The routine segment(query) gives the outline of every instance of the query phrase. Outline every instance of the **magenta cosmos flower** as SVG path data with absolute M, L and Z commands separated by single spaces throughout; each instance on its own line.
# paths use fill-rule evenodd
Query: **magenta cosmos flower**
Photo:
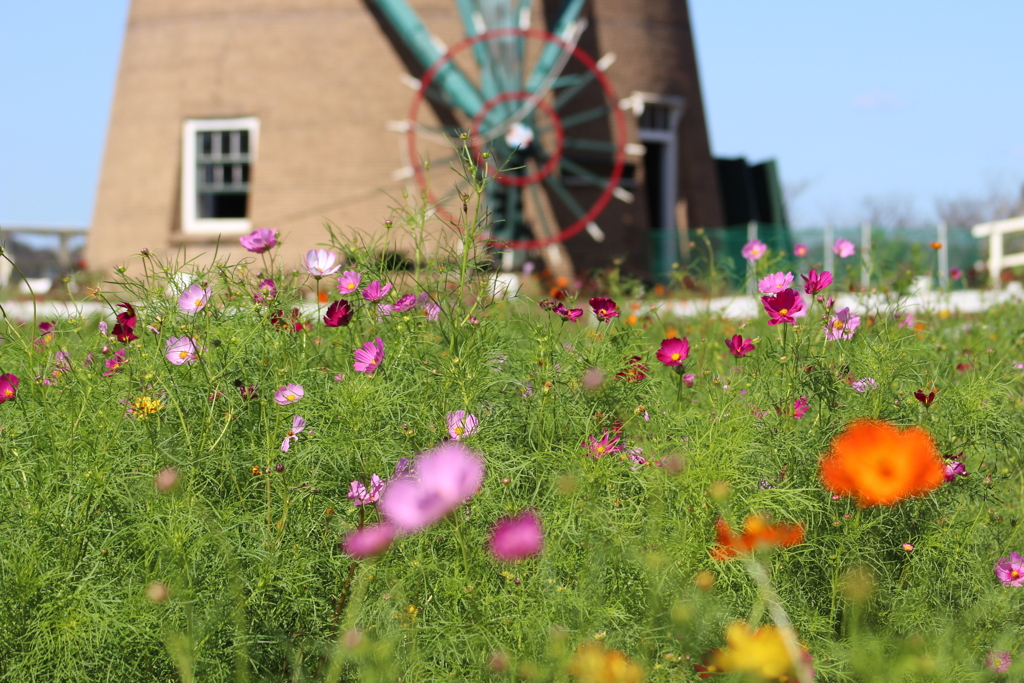
M 515 516 L 502 518 L 495 523 L 491 530 L 488 546 L 490 552 L 498 560 L 504 562 L 515 562 L 539 554 L 543 547 L 543 533 L 539 517 L 533 510 L 527 510 Z
M 855 254 L 855 247 L 852 242 L 843 238 L 839 238 L 834 242 L 833 249 L 834 253 L 841 258 L 846 258 Z
M 477 432 L 479 422 L 477 417 L 462 410 L 457 410 L 447 415 L 446 422 L 450 438 L 456 441 L 473 434 Z
M 6 373 L 0 376 L 0 404 L 16 397 L 17 389 L 20 382 L 19 378 L 10 373 Z
M 656 354 L 657 359 L 667 366 L 674 367 L 681 366 L 687 359 L 690 351 L 688 339 L 684 337 L 683 339 L 673 338 L 664 339 L 661 343 L 660 347 Z
M 247 250 L 254 253 L 264 253 L 277 245 L 277 230 L 270 228 L 260 228 L 253 231 L 248 235 L 239 238 L 240 244 Z
M 833 280 L 831 273 L 827 271 L 823 271 L 819 274 L 815 269 L 811 269 L 807 275 L 800 275 L 805 282 L 804 291 L 809 295 L 813 295 L 823 290 L 832 284 Z
M 313 277 L 317 279 L 330 275 L 338 271 L 341 266 L 337 262 L 337 255 L 324 249 L 316 249 L 308 251 L 303 260 L 303 265 L 307 272 Z
M 165 347 L 165 357 L 174 365 L 190 364 L 196 362 L 199 358 L 198 354 L 199 348 L 195 341 L 191 338 L 187 337 L 175 338 L 177 337 L 170 337 L 166 340 Z
M 761 293 L 768 294 L 775 294 L 787 288 L 792 282 L 794 278 L 792 272 L 783 273 L 779 272 L 769 275 L 762 279 L 758 283 L 758 289 Z
M 826 325 L 826 337 L 828 340 L 851 339 L 860 322 L 860 318 L 850 312 L 848 307 L 838 311 Z
M 354 311 L 346 300 L 342 299 L 331 303 L 327 310 L 323 320 L 325 325 L 329 327 L 333 327 L 344 326 L 348 324 L 353 316 Z
M 588 301 L 594 313 L 601 322 L 609 322 L 614 317 L 619 317 L 620 314 L 616 302 L 609 298 L 601 297 L 594 297 Z
M 741 334 L 737 334 L 729 339 L 725 339 L 725 343 L 731 354 L 738 358 L 745 356 L 755 349 L 752 339 L 745 339 Z
M 743 247 L 741 251 L 743 258 L 751 262 L 757 261 L 766 254 L 768 248 L 766 244 L 759 240 L 755 239 L 747 242 Z
M 394 525 L 386 523 L 371 525 L 356 530 L 347 535 L 340 545 L 343 552 L 355 559 L 362 559 L 378 555 L 386 551 L 397 536 L 398 530 Z
M 304 388 L 300 385 L 291 383 L 280 387 L 274 392 L 274 401 L 280 405 L 288 405 L 296 402 L 303 398 L 304 394 Z
M 996 673 L 1006 673 L 1012 663 L 1010 652 L 1003 650 L 990 650 L 986 658 L 986 667 Z
M 392 287 L 391 283 L 383 284 L 379 281 L 375 280 L 370 283 L 367 287 L 363 289 L 361 293 L 364 299 L 371 302 L 375 302 L 381 299 L 391 291 Z
M 414 308 L 417 304 L 417 296 L 413 294 L 405 294 L 398 299 L 393 306 L 393 311 L 399 313 L 408 311 Z
M 184 312 L 189 313 L 196 313 L 203 309 L 207 304 L 212 292 L 210 288 L 203 288 L 196 284 L 193 284 L 180 295 L 178 299 L 179 308 Z
M 361 274 L 355 271 L 344 271 L 338 279 L 337 290 L 344 295 L 351 294 L 356 292 L 361 282 Z
M 1018 552 L 1011 552 L 1008 558 L 1002 557 L 994 567 L 994 571 L 998 579 L 1002 582 L 1004 586 L 1010 586 L 1019 587 L 1024 584 L 1024 558 Z
M 384 488 L 379 505 L 384 518 L 404 533 L 416 532 L 441 520 L 450 512 L 476 494 L 484 478 L 485 468 L 483 458 L 456 441 L 447 443 L 416 458 L 413 466 L 416 476 L 392 479 Z
M 794 246 L 794 256 L 800 258 L 804 258 L 808 254 L 809 250 L 806 244 L 799 243 Z
M 372 374 L 379 366 L 385 357 L 384 344 L 381 338 L 377 337 L 371 342 L 366 342 L 361 348 L 354 350 L 354 369 L 357 371 Z
M 796 419 L 802 418 L 808 411 L 808 401 L 806 397 L 801 396 L 794 402 L 793 411 L 793 417 Z
M 622 446 L 619 445 L 619 438 L 606 430 L 602 435 L 600 440 L 591 435 L 581 444 L 588 449 L 587 457 L 598 459 L 608 455 L 622 450 Z
M 553 310 L 554 313 L 558 315 L 564 320 L 571 322 L 577 322 L 584 312 L 582 308 L 572 309 L 566 308 L 563 304 L 559 303 Z
M 291 442 L 299 439 L 298 434 L 304 430 L 306 426 L 305 419 L 296 414 L 293 418 L 292 428 L 287 433 L 281 445 L 281 450 L 287 452 L 290 448 Z
M 375 472 L 371 477 L 370 486 L 366 487 L 361 481 L 355 480 L 350 483 L 350 489 L 346 497 L 352 500 L 355 506 L 359 506 L 376 503 L 379 499 L 385 483 Z
M 794 315 L 804 310 L 804 305 L 799 293 L 792 289 L 784 289 L 780 294 L 761 296 L 763 307 L 770 316 L 769 325 L 776 325 L 782 323 L 795 323 Z

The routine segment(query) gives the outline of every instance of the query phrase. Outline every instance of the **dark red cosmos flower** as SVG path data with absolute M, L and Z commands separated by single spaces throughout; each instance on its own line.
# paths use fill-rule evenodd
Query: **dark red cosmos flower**
M 117 322 L 112 329 L 112 333 L 117 340 L 123 343 L 127 343 L 139 338 L 133 333 L 137 323 L 137 318 L 135 310 L 131 304 L 127 302 L 120 302 L 117 307 L 126 309 L 116 315 Z
M 324 320 L 324 324 L 329 327 L 335 327 L 347 325 L 353 316 L 354 311 L 345 298 L 332 303 L 328 308 Z
M 625 368 L 616 374 L 617 378 L 625 379 L 628 382 L 640 382 L 647 376 L 648 367 L 639 356 L 633 356 L 628 360 Z
M 594 313 L 601 322 L 609 322 L 612 317 L 619 317 L 619 311 L 616 303 L 609 298 L 599 297 L 589 299 L 589 303 Z
M 258 398 L 259 395 L 255 384 L 247 385 L 240 379 L 235 379 L 234 384 L 239 390 L 240 394 L 243 399 L 253 399 Z
M 914 392 L 914 397 L 923 404 L 927 406 L 931 405 L 935 398 L 938 390 L 934 389 L 927 394 L 924 393 L 923 390 L 920 389 Z
M 726 339 L 725 342 L 731 354 L 738 358 L 742 357 L 753 351 L 755 347 L 751 339 L 744 339 L 742 335 L 736 334 L 730 339 Z
M 568 309 L 562 304 L 558 304 L 554 311 L 557 315 L 570 322 L 576 322 L 583 313 L 583 309 L 578 308 L 576 309 Z

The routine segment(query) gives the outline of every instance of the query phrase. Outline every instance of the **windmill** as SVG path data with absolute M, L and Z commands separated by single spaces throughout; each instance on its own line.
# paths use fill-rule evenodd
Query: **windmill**
M 620 186 L 627 152 L 643 153 L 642 145 L 627 145 L 625 117 L 605 71 L 616 61 L 613 53 L 596 59 L 577 45 L 588 21 L 579 15 L 585 0 L 571 0 L 562 7 L 550 31 L 531 28 L 532 0 L 456 0 L 467 37 L 449 48 L 433 35 L 405 0 L 373 0 L 424 69 L 422 77 L 408 81 L 415 89 L 407 119 L 390 126 L 406 136 L 408 163 L 398 175 L 412 175 L 423 190 L 429 186 L 424 159 L 436 175 L 458 159 L 451 152 L 453 141 L 467 133 L 479 167 L 492 176 L 488 189 L 488 201 L 493 221 L 493 243 L 504 249 L 505 269 L 515 267 L 515 251 L 539 250 L 553 273 L 572 277 L 574 268 L 562 241 L 585 231 L 596 243 L 606 238 L 596 219 L 612 199 L 632 203 L 635 195 Z M 430 199 L 442 206 L 465 191 L 465 179 L 438 183 L 436 176 L 430 183 L 438 189 Z
M 513 269 L 528 257 L 541 256 L 554 274 L 567 275 L 620 260 L 635 274 L 666 272 L 679 257 L 677 228 L 722 224 L 722 209 L 714 163 L 709 153 L 686 0 L 189 0 L 132 0 L 86 260 L 96 268 L 116 266 L 141 248 L 173 250 L 184 244 L 191 253 L 238 250 L 237 236 L 257 227 L 275 227 L 286 237 L 283 255 L 290 259 L 324 239 L 323 221 L 331 221 L 342 236 L 384 227 L 389 201 L 411 186 L 441 213 L 462 188 L 449 168 L 461 133 L 466 133 L 479 168 L 491 176 L 486 199 L 492 218 L 491 244 L 502 268 Z M 412 246 L 395 237 L 390 248 L 402 252 Z

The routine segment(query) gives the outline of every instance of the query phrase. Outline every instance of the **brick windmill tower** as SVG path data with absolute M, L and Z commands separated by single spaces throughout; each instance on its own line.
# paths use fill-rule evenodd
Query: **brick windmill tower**
M 285 239 L 285 256 L 292 258 L 326 238 L 322 225 L 328 220 L 341 230 L 382 231 L 389 205 L 424 194 L 443 210 L 461 189 L 450 169 L 453 142 L 464 131 L 477 155 L 490 151 L 488 205 L 492 212 L 496 259 L 508 270 L 527 257 L 542 257 L 556 272 L 573 273 L 623 258 L 636 273 L 657 273 L 678 259 L 678 229 L 723 223 L 716 170 L 709 150 L 686 0 L 132 0 L 87 257 L 90 267 L 109 269 L 143 248 L 170 250 L 189 244 L 189 252 L 239 249 L 236 237 L 256 227 L 276 227 Z

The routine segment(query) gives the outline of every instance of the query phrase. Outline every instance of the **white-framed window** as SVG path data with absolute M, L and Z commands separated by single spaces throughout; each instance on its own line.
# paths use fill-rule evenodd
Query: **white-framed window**
M 226 119 L 192 119 L 184 121 L 182 145 L 182 232 L 194 234 L 231 233 L 244 233 L 252 229 L 249 217 L 250 184 L 258 146 L 259 121 L 255 116 Z
M 679 96 L 640 92 L 634 92 L 626 101 L 638 120 L 639 138 L 646 149 L 644 162 L 649 206 L 652 228 L 676 230 L 676 205 L 678 194 L 678 127 L 685 110 L 685 99 Z

